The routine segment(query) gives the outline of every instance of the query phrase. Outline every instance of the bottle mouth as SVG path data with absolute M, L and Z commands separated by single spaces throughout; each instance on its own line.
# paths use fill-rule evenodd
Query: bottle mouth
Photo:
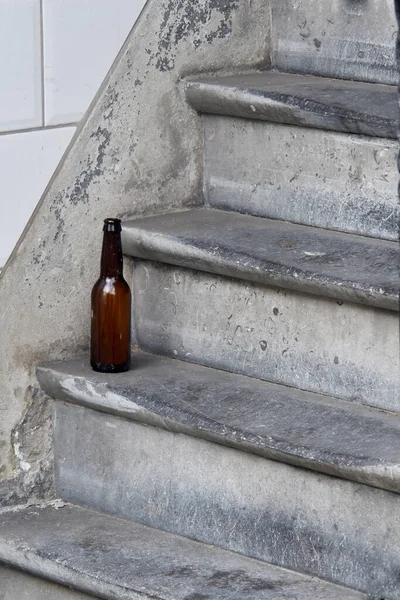
M 121 220 L 117 218 L 108 218 L 104 220 L 103 231 L 106 232 L 121 232 Z

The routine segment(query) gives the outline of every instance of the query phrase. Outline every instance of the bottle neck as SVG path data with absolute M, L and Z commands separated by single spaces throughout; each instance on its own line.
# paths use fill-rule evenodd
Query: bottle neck
M 101 268 L 100 277 L 107 277 L 111 278 L 122 277 L 123 269 L 123 260 L 121 238 L 121 233 L 118 231 L 104 231 L 101 261 Z

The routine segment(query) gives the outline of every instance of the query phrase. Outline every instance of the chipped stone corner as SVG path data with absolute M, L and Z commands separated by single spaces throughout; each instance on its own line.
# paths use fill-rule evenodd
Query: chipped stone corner
M 12 479 L 0 481 L 0 507 L 25 504 L 29 501 L 36 502 L 51 499 L 53 495 L 53 461 L 52 438 L 52 400 L 38 388 L 31 386 L 27 389 L 26 398 L 28 407 L 20 422 L 14 427 L 11 433 L 11 441 L 16 463 L 15 468 L 16 475 Z

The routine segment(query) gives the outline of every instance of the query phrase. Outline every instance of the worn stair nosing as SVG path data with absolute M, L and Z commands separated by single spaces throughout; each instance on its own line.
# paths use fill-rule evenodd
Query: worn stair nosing
M 190 78 L 185 81 L 186 98 L 191 106 L 200 112 L 251 119 L 255 119 L 298 126 L 312 127 L 334 131 L 378 137 L 397 139 L 397 87 L 391 85 L 333 79 L 308 75 L 285 73 L 274 71 L 263 72 L 231 76 Z M 382 99 L 381 111 L 386 109 L 387 114 L 383 116 L 379 110 L 379 93 Z M 376 103 L 368 112 L 367 97 L 371 97 L 370 104 Z M 365 110 L 355 110 L 353 106 L 365 105 Z M 350 101 L 346 101 L 346 95 L 351 97 Z
M 399 257 L 399 248 L 396 243 L 344 233 L 235 213 L 204 208 L 123 222 L 123 246 L 125 254 L 135 257 L 278 287 L 282 287 L 304 293 L 329 297 L 395 311 L 399 311 L 399 282 L 397 268 Z
M 43 390 L 54 398 L 154 426 L 200 438 L 279 461 L 394 492 L 400 493 L 400 463 L 390 448 L 400 447 L 400 419 L 396 414 L 389 415 L 373 409 L 295 389 L 176 360 L 134 353 L 131 372 L 121 375 L 95 374 L 84 360 L 61 362 L 37 367 L 37 376 Z M 256 415 L 250 424 L 245 425 L 243 411 L 250 415 Z
M 281 590 L 283 600 L 292 598 L 291 592 L 297 590 L 299 600 L 339 600 L 343 598 L 350 600 L 361 600 L 366 597 L 362 593 L 227 551 L 202 544 L 194 541 L 82 507 L 61 502 L 55 509 L 51 503 L 0 513 L 0 563 L 79 591 L 109 600 L 137 600 L 141 598 L 152 600 L 185 600 L 209 597 L 202 593 L 225 588 L 228 593 L 241 593 L 243 598 L 252 600 L 251 581 L 257 584 L 257 597 L 267 600 L 270 596 L 268 590 Z M 241 573 L 242 577 L 233 579 L 229 586 L 219 585 L 216 581 L 217 573 Z M 229 597 L 221 591 L 218 595 L 222 600 Z

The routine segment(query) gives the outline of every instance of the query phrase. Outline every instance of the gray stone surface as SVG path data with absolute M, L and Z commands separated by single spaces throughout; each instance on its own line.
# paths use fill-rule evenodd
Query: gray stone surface
M 355 233 L 394 241 L 398 241 L 399 206 L 397 193 L 398 173 L 396 166 L 398 147 L 397 141 L 323 131 L 316 129 L 276 124 L 256 120 L 204 115 L 204 157 L 205 161 L 204 184 L 205 202 L 215 208 L 233 210 L 258 216 Z
M 208 209 L 199 209 L 124 222 L 123 228 L 123 247 L 125 254 L 132 256 L 242 279 L 308 293 L 357 302 L 398 311 L 400 282 L 398 268 L 400 260 L 400 249 L 397 243 L 357 236 L 252 216 Z
M 0 565 L 0 600 L 93 600 L 94 596 L 81 593 L 40 578 L 33 576 L 18 570 Z
M 395 43 L 397 27 L 394 12 L 394 2 L 390 0 L 331 0 L 325 3 L 318 0 L 271 0 L 269 4 L 271 8 L 272 18 L 272 41 L 271 58 L 274 65 L 283 70 L 319 74 L 325 76 L 397 84 L 398 76 L 395 58 Z
M 133 298 L 133 337 L 142 349 L 157 354 L 166 355 L 294 387 L 400 412 L 400 385 L 399 326 L 398 313 L 347 302 L 292 292 L 287 290 L 146 261 L 137 261 L 132 280 Z
M 365 597 L 360 593 L 275 567 L 192 541 L 76 506 L 67 505 L 58 509 L 35 507 L 12 513 L 0 515 L 0 560 L 67 585 L 71 583 L 78 588 L 108 600 L 231 600 L 233 596 L 245 600 L 361 600 Z
M 27 472 L 22 469 L 28 452 L 23 442 L 18 448 L 12 438 L 12 431 L 24 421 L 26 412 L 34 401 L 35 365 L 41 361 L 81 355 L 88 349 L 90 323 L 90 291 L 98 274 L 103 219 L 111 216 L 120 217 L 144 215 L 195 205 L 201 201 L 202 135 L 200 119 L 187 105 L 178 80 L 189 74 L 236 68 L 247 69 L 260 68 L 269 61 L 269 5 L 263 0 L 247 2 L 212 0 L 181 0 L 177 2 L 162 0 L 149 0 L 96 97 L 63 160 L 37 207 L 25 231 L 0 277 L 0 478 L 10 480 L 20 474 L 26 483 L 25 490 L 10 487 L 10 494 L 19 502 L 40 472 L 43 458 L 49 450 L 48 442 L 37 443 L 37 453 Z
M 400 502 L 397 494 L 319 474 L 184 435 L 144 425 L 62 402 L 57 402 L 55 424 L 56 483 L 58 495 L 75 502 L 82 503 L 159 528 L 222 547 L 297 571 L 304 572 L 364 591 L 372 597 L 400 600 L 399 554 L 400 550 Z
M 217 77 L 208 77 L 188 80 L 185 85 L 187 100 L 199 112 L 240 117 L 294 125 L 397 139 L 397 87 L 379 84 L 375 84 L 269 71 L 258 73 Z
M 400 492 L 400 415 L 394 415 L 331 398 L 174 360 L 152 356 L 137 352 L 132 356 L 132 370 L 119 376 L 92 372 L 87 360 L 66 361 L 38 367 L 37 374 L 40 384 L 47 394 L 58 400 L 64 400 L 179 433 L 185 433 L 266 457 L 394 491 Z
M 23 504 L 34 501 L 38 502 L 46 498 L 52 497 L 53 485 L 52 419 L 53 409 L 51 400 L 40 389 L 36 382 L 30 389 L 31 401 L 22 420 L 13 430 L 11 434 L 11 440 L 20 464 L 20 469 L 11 480 L 1 480 L 1 470 L 0 473 L 0 508 L 15 504 Z M 3 460 L 2 445 L 0 439 L 0 456 Z M 0 425 L 3 417 L 3 412 L 0 408 Z

